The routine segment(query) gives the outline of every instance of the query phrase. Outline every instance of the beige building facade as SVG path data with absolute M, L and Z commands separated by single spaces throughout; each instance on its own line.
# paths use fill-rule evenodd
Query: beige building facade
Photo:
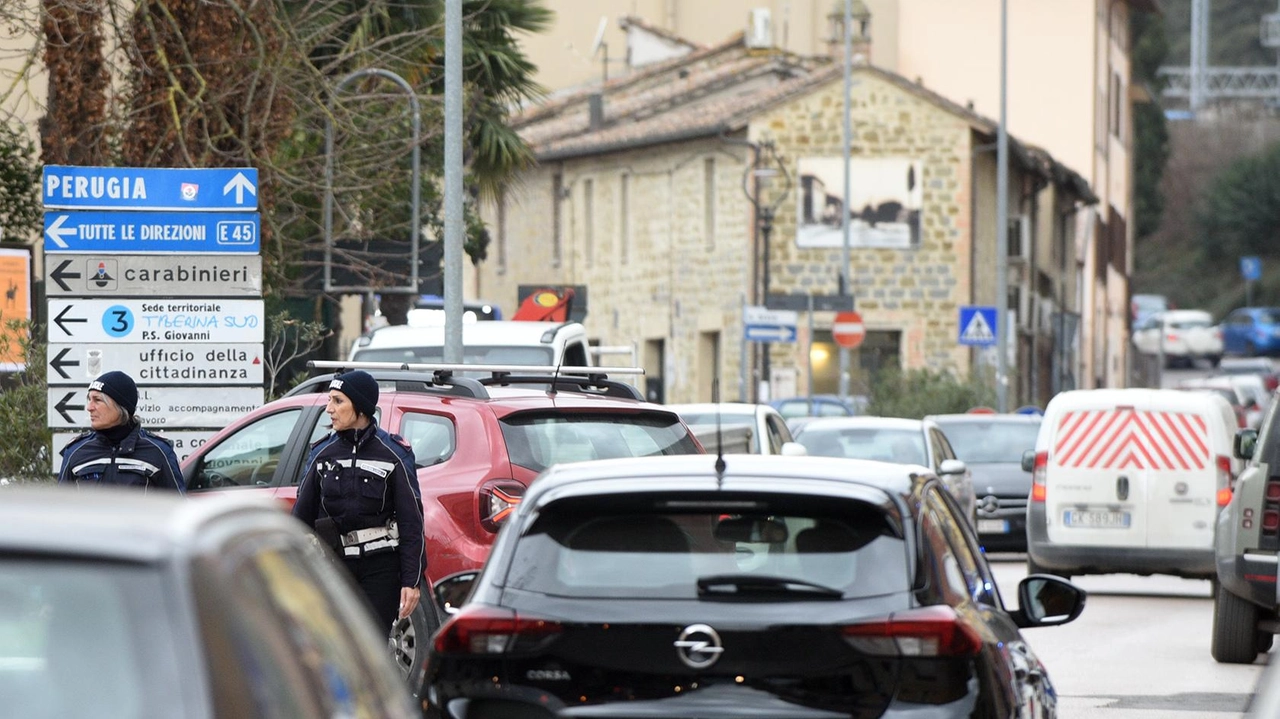
M 1076 246 L 1069 249 L 1083 282 L 1072 292 L 1080 298 L 1079 317 L 1064 323 L 1079 327 L 1078 386 L 1123 386 L 1127 378 L 1129 293 L 1128 278 L 1132 270 L 1132 125 L 1128 25 L 1131 11 L 1156 12 L 1154 0 L 1081 0 L 1069 2 L 1008 1 L 1007 109 L 1010 132 L 1045 150 L 1084 179 L 1101 202 L 1081 209 L 1072 219 Z M 545 85 L 557 91 L 599 81 L 605 71 L 611 78 L 642 71 L 644 65 L 628 64 L 631 48 L 641 45 L 620 17 L 642 18 L 646 25 L 702 46 L 749 26 L 753 11 L 766 10 L 772 44 L 800 55 L 828 55 L 841 32 L 832 22 L 842 19 L 844 0 L 724 0 L 715 4 L 691 0 L 599 0 L 587 14 L 569 0 L 550 0 L 559 17 L 554 31 L 524 41 Z M 865 30 L 869 47 L 859 48 L 873 65 L 914 81 L 988 118 L 999 117 L 1000 0 L 854 0 L 857 32 Z M 1020 308 L 1023 324 L 1012 329 L 1020 338 L 1035 331 L 1025 307 Z M 604 17 L 603 47 L 592 44 Z M 1019 213 L 1016 223 L 1034 222 L 1029 213 Z M 1014 295 L 1011 304 L 1027 303 Z
M 814 392 L 834 392 L 839 381 L 829 311 L 802 315 L 797 342 L 761 344 L 743 342 L 743 305 L 764 305 L 766 266 L 769 295 L 836 296 L 842 249 L 842 74 L 839 66 L 778 51 L 746 48 L 741 35 L 609 82 L 602 92 L 584 91 L 553 100 L 521 117 L 517 125 L 540 159 L 486 214 L 493 237 L 488 259 L 468 276 L 467 293 L 511 306 L 521 284 L 584 285 L 589 289 L 588 333 L 600 345 L 635 345 L 655 398 L 671 401 L 709 401 L 713 378 L 720 377 L 723 397 L 759 399 L 758 380 L 767 379 L 774 398 L 804 393 L 812 377 Z M 851 214 L 856 215 L 848 277 L 869 337 L 854 357 L 853 391 L 865 393 L 872 371 L 885 367 L 951 369 L 964 374 L 991 357 L 958 344 L 960 306 L 995 302 L 995 123 L 901 76 L 864 64 L 855 69 L 852 91 Z M 1075 242 L 1075 226 L 1060 217 L 1095 201 L 1084 180 L 1041 150 L 1013 142 L 1013 208 L 1025 208 L 1040 221 L 1025 223 L 1026 262 L 1016 267 L 1028 317 L 1051 316 L 1075 305 L 1076 264 L 1052 260 Z M 1062 353 L 1063 372 L 1054 371 L 1052 325 L 1034 321 L 1028 339 L 1017 397 L 1046 401 L 1055 381 L 1075 372 L 1076 358 Z M 754 201 L 776 209 L 767 243 Z M 770 371 L 765 377 L 761 353 L 768 350 Z M 751 172 L 757 166 L 772 170 L 772 177 Z

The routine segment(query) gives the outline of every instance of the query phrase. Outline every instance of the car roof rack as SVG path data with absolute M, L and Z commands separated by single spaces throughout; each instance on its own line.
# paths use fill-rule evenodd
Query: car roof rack
M 399 382 L 427 382 L 432 385 L 451 388 L 451 394 L 488 399 L 487 386 L 551 385 L 557 390 L 600 393 L 606 396 L 644 401 L 644 397 L 635 386 L 609 379 L 610 374 L 644 375 L 644 368 L 635 367 L 562 366 L 413 363 L 342 361 L 317 361 L 307 362 L 308 368 L 333 370 L 334 374 L 355 369 L 367 370 L 377 380 L 386 382 L 395 381 L 400 391 Z M 487 373 L 491 376 L 479 380 L 454 375 L 461 372 Z M 319 384 L 322 378 L 312 378 L 288 394 L 322 390 L 300 390 L 304 385 Z
M 332 372 L 309 378 L 287 392 L 285 396 L 290 396 L 327 391 L 329 381 L 342 372 L 353 369 L 364 369 L 379 383 L 391 383 L 398 392 L 434 393 L 476 399 L 489 399 L 490 395 L 484 386 L 476 379 L 457 376 L 448 371 L 436 371 L 430 372 L 406 370 L 404 365 L 396 363 L 309 361 L 307 365 L 309 369 L 326 369 Z

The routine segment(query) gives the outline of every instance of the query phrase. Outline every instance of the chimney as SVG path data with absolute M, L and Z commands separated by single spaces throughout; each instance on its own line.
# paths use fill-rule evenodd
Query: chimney
M 871 15 L 863 0 L 852 0 L 851 14 L 852 20 L 851 47 L 852 60 L 854 64 L 869 64 L 871 55 L 871 42 L 870 27 Z M 843 62 L 844 53 L 844 14 L 845 0 L 834 0 L 831 10 L 828 15 L 830 34 L 828 38 L 828 55 L 834 60 Z
M 589 122 L 589 130 L 593 131 L 601 129 L 604 123 L 604 111 L 603 94 L 599 92 L 595 92 L 590 94 L 588 98 Z
M 745 44 L 748 49 L 770 49 L 774 47 L 771 20 L 771 11 L 767 8 L 755 8 L 749 11 L 747 28 L 745 34 Z

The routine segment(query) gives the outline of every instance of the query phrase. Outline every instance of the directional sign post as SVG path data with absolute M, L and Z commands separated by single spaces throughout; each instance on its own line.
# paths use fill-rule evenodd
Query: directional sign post
M 997 308 L 989 306 L 961 306 L 959 310 L 959 332 L 958 343 L 967 346 L 988 347 L 997 345 L 996 331 L 998 330 Z
M 260 250 L 260 213 L 130 212 L 47 212 L 44 216 L 44 248 L 46 252 L 183 253 L 207 251 L 255 254 Z
M 50 299 L 48 303 L 51 325 L 48 331 L 51 342 L 108 342 L 259 343 L 264 340 L 263 304 L 262 300 L 180 299 L 165 298 L 156 300 L 128 299 Z
M 260 256 L 215 254 L 194 255 L 116 255 L 101 253 L 49 256 L 45 262 L 46 294 L 50 296 L 163 296 L 186 295 L 205 297 L 260 297 L 262 290 L 262 261 Z
M 136 413 L 144 427 L 168 427 L 197 428 L 227 425 L 263 404 L 264 396 L 263 387 L 139 387 L 139 399 Z M 90 426 L 85 406 L 88 387 L 85 382 L 81 387 L 52 387 L 48 389 L 48 417 L 51 428 L 69 428 Z
M 795 342 L 797 338 L 797 330 L 798 312 L 789 310 L 771 310 L 761 306 L 744 306 L 744 339 L 748 341 L 769 343 L 774 342 Z
M 250 343 L 152 344 L 81 343 L 77 344 L 51 344 L 48 348 L 47 385 L 81 385 L 109 370 L 123 371 L 141 385 L 262 385 L 264 380 L 261 344 Z
M 256 168 L 127 168 L 53 165 L 44 167 L 42 180 L 43 206 L 47 209 L 178 211 L 251 211 L 257 209 L 257 192 L 258 174 Z

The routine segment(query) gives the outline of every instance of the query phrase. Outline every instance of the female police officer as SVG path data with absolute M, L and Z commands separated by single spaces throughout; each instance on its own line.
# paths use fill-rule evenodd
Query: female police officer
M 110 371 L 91 381 L 87 395 L 86 408 L 92 429 L 76 438 L 61 451 L 63 460 L 58 479 L 59 484 L 90 484 L 137 486 L 146 490 L 152 487 L 183 492 L 185 487 L 176 455 L 168 441 L 141 428 L 139 420 L 134 416 L 138 400 L 138 391 L 133 379 L 123 372 Z
M 327 408 L 333 431 L 312 446 L 292 513 L 323 536 L 336 537 L 335 548 L 367 597 L 382 627 L 389 629 L 397 618 L 408 617 L 420 600 L 420 587 L 426 566 L 421 501 L 413 454 L 407 443 L 377 426 L 374 416 L 379 394 L 378 384 L 368 373 L 356 370 L 342 374 L 331 380 Z

